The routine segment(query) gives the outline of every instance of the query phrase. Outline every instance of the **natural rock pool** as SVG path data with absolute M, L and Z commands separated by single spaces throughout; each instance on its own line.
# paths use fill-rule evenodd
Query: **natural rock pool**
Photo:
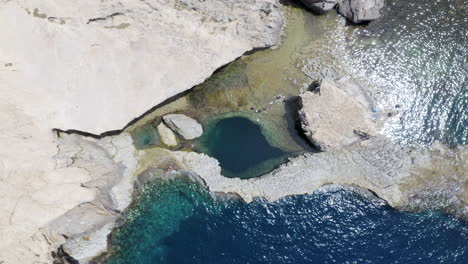
M 287 35 L 282 46 L 276 50 L 265 50 L 243 57 L 219 71 L 189 94 L 155 112 L 157 117 L 175 110 L 186 113 L 207 125 L 205 134 L 195 145 L 199 150 L 215 157 L 220 161 L 225 176 L 246 178 L 262 174 L 278 165 L 287 153 L 296 153 L 306 149 L 292 135 L 287 101 L 280 98 L 290 99 L 313 80 L 346 76 L 353 78 L 369 88 L 376 103 L 376 121 L 382 122 L 385 135 L 404 143 L 429 143 L 439 140 L 454 146 L 467 144 L 468 135 L 467 122 L 467 63 L 466 30 L 468 26 L 466 1 L 449 0 L 425 1 L 388 0 L 382 18 L 365 26 L 351 26 L 333 12 L 320 16 L 313 15 L 294 6 L 286 7 L 289 17 Z M 155 180 L 133 205 L 124 224 L 112 236 L 109 256 L 105 263 L 386 263 L 468 263 L 468 228 L 467 223 L 437 212 L 412 213 L 396 211 L 384 205 L 377 205 L 349 191 L 333 188 L 315 194 L 285 198 L 273 203 L 258 201 L 248 204 L 238 201 L 224 201 L 213 199 L 210 194 L 199 185 L 183 179 L 170 180 Z M 136 132 L 141 132 L 141 148 L 151 147 L 155 141 L 150 126 Z M 251 120 L 259 120 L 257 126 L 243 117 L 225 117 L 210 123 L 211 117 L 234 111 L 248 115 Z
M 261 127 L 252 121 L 244 117 L 232 117 L 212 121 L 205 126 L 205 132 L 198 142 L 200 152 L 205 153 L 218 160 L 222 169 L 222 174 L 227 177 L 249 178 L 265 174 L 286 161 L 289 154 L 278 148 L 270 145 L 262 131 Z

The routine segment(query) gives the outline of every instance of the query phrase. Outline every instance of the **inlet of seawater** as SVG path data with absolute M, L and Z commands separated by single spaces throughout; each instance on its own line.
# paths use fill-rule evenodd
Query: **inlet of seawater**
M 105 262 L 109 264 L 126 263 L 144 264 L 157 263 L 468 263 L 468 224 L 437 212 L 412 213 L 396 211 L 385 206 L 376 205 L 349 191 L 334 189 L 303 196 L 288 197 L 272 203 L 259 200 L 249 204 L 238 201 L 221 201 L 214 199 L 199 185 L 182 178 L 169 181 L 155 180 L 132 206 L 124 224 L 113 233 L 110 243 L 109 255 Z M 437 139 L 453 145 L 466 145 L 468 138 L 467 52 L 468 4 L 462 0 L 423 1 L 387 0 L 383 18 L 366 26 L 350 26 L 333 12 L 319 17 L 304 13 L 304 34 L 309 30 L 317 36 L 301 44 L 289 54 L 282 54 L 283 58 L 294 58 L 295 67 L 302 70 L 312 79 L 350 77 L 369 88 L 376 102 L 377 121 L 383 122 L 385 134 L 403 143 L 430 143 Z M 262 94 L 268 80 L 255 75 L 255 67 L 262 64 L 261 56 L 274 56 L 275 51 L 261 51 L 236 63 L 246 63 L 250 82 L 249 88 L 258 94 L 255 98 L 269 97 Z M 284 69 L 286 76 L 290 70 L 297 76 L 295 69 Z M 245 109 L 251 108 L 250 102 L 245 101 Z M 277 109 L 278 117 L 285 113 Z M 279 68 L 288 66 L 277 64 Z

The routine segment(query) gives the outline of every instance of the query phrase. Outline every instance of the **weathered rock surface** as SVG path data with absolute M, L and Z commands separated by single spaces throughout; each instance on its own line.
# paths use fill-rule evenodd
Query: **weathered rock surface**
M 54 156 L 58 153 L 57 138 L 52 129 L 73 129 L 96 134 L 121 129 L 134 118 L 167 99 L 205 80 L 216 69 L 255 48 L 268 47 L 279 43 L 283 19 L 278 0 L 209 0 L 205 1 L 159 0 L 59 1 L 12 0 L 0 2 L 0 105 L 0 208 L 0 260 L 3 264 L 32 263 L 50 263 L 50 252 L 55 249 L 56 241 L 40 229 L 80 204 L 92 202 L 101 194 L 94 189 L 82 185 L 91 181 L 95 172 L 78 167 L 59 166 Z M 119 189 L 126 190 L 126 186 L 112 188 L 111 195 L 125 199 Z M 125 202 L 114 205 L 124 209 Z
M 93 200 L 80 204 L 49 223 L 46 229 L 49 236 L 54 237 L 62 236 L 67 238 L 63 246 L 63 250 L 82 263 L 86 263 L 97 255 L 107 251 L 107 236 L 115 225 L 115 221 L 120 218 L 120 214 L 131 202 L 133 189 L 134 173 L 138 165 L 137 154 L 130 136 L 124 133 L 118 136 L 110 137 L 100 140 L 96 140 L 75 135 L 62 134 L 59 139 L 58 146 L 59 150 L 57 155 L 58 167 L 71 168 L 80 168 L 85 170 L 90 174 L 90 179 L 81 185 L 87 188 L 94 190 L 96 194 Z
M 302 3 L 306 6 L 319 13 L 324 13 L 334 8 L 338 2 L 338 0 L 301 0 Z
M 177 144 L 177 140 L 176 136 L 173 131 L 169 128 L 162 122 L 157 126 L 157 130 L 160 137 L 163 143 L 168 146 L 176 146 Z
M 169 156 L 174 157 L 182 168 L 195 172 L 201 177 L 212 192 L 237 193 L 246 201 L 251 201 L 256 197 L 263 197 L 270 201 L 276 200 L 285 196 L 312 193 L 323 185 L 334 184 L 354 186 L 363 189 L 372 191 L 385 200 L 393 207 L 401 209 L 436 209 L 446 211 L 464 219 L 468 220 L 468 205 L 464 199 L 468 190 L 467 186 L 468 178 L 468 166 L 466 162 L 468 155 L 468 148 L 451 150 L 439 143 L 429 148 L 402 147 L 383 137 L 379 136 L 341 148 L 315 154 L 307 154 L 293 159 L 276 170 L 258 178 L 242 180 L 237 178 L 230 178 L 222 177 L 218 161 L 203 154 L 183 152 L 167 152 Z
M 345 17 L 354 23 L 359 23 L 374 20 L 380 18 L 382 10 L 384 6 L 384 0 L 300 0 L 304 5 L 319 13 L 324 13 L 329 11 L 338 5 L 338 11 L 341 15 Z
M 311 142 L 321 150 L 325 150 L 342 147 L 353 143 L 361 139 L 367 135 L 372 136 L 377 134 L 376 124 L 372 121 L 371 104 L 367 98 L 365 93 L 360 87 L 345 79 L 342 79 L 337 82 L 327 80 L 323 80 L 320 87 L 313 91 L 308 91 L 300 95 L 302 107 L 299 114 L 304 132 Z
M 347 18 L 354 23 L 358 23 L 378 19 L 381 15 L 382 10 L 384 6 L 384 0 L 340 0 L 339 5 L 338 12 L 342 15 Z
M 189 140 L 194 139 L 200 137 L 203 133 L 203 128 L 196 120 L 185 115 L 179 114 L 171 114 L 163 116 L 163 119 L 165 124 L 174 131 L 181 135 L 184 139 Z

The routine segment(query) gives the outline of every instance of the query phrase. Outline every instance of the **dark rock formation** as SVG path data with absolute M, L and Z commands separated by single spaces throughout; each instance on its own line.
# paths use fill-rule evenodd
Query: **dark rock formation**
M 334 8 L 336 5 L 338 1 L 339 0 L 301 0 L 302 3 L 306 6 L 319 13 L 324 13 Z
M 366 21 L 369 21 L 377 19 L 381 16 L 381 11 L 384 6 L 384 0 L 341 0 L 338 5 L 339 5 L 338 12 L 345 17 L 354 23 L 358 23 Z
M 349 20 L 354 23 L 359 23 L 373 20 L 378 19 L 381 15 L 381 11 L 384 6 L 384 0 L 300 0 L 304 5 L 315 11 L 319 13 L 323 13 L 327 12 L 332 9 L 336 6 L 338 6 L 338 12 Z

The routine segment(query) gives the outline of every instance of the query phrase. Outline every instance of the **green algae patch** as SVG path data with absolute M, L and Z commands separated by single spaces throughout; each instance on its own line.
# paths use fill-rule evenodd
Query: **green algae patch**
M 150 124 L 146 124 L 144 125 L 139 127 L 134 130 L 130 133 L 132 137 L 134 144 L 137 149 L 143 149 L 155 146 L 161 145 L 162 143 L 157 132 L 156 128 Z

